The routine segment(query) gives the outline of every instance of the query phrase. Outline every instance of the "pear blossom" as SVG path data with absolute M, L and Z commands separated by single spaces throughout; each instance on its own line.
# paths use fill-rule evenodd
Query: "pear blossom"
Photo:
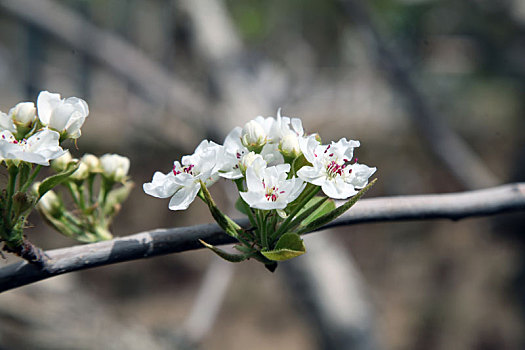
M 313 166 L 303 166 L 296 174 L 305 181 L 321 187 L 324 193 L 329 197 L 337 199 L 345 199 L 356 194 L 358 189 L 363 188 L 368 183 L 368 179 L 376 170 L 376 168 L 371 168 L 363 164 L 351 163 L 354 148 L 361 146 L 359 141 L 341 139 L 328 145 L 321 145 L 314 134 L 307 138 L 300 140 L 301 149 L 305 157 Z
M 59 139 L 60 135 L 55 131 L 47 129 L 39 131 L 27 139 L 17 140 L 13 134 L 8 130 L 0 131 L 0 159 L 5 160 L 18 160 L 41 165 L 49 165 L 49 161 L 58 158 L 66 152 L 59 146 Z
M 70 163 L 76 161 L 68 150 L 66 150 L 61 156 L 51 161 L 51 166 L 54 170 L 58 172 L 62 172 L 66 169 L 69 164 Z
M 88 166 L 89 172 L 100 172 L 101 170 L 101 163 L 98 157 L 92 154 L 87 153 L 82 156 L 81 161 L 82 162 Z
M 159 172 L 154 173 L 152 181 L 143 185 L 143 189 L 146 194 L 159 198 L 166 198 L 171 197 L 168 207 L 172 210 L 185 210 L 195 199 L 200 189 L 200 180 L 207 186 L 213 184 L 218 178 L 217 162 L 221 150 L 221 146 L 209 141 L 205 140 L 201 142 L 192 155 L 182 157 L 181 162 L 175 161 L 172 171 L 166 174 Z
M 113 181 L 118 182 L 123 181 L 126 177 L 128 173 L 130 165 L 130 161 L 127 157 L 121 156 L 117 154 L 104 154 L 100 159 L 100 163 L 102 170 L 102 174 L 107 178 Z M 86 164 L 86 171 L 90 171 L 89 170 Z
M 240 192 L 240 195 L 249 206 L 253 208 L 268 210 L 275 209 L 284 209 L 291 202 L 296 199 L 305 187 L 305 183 L 300 179 L 295 177 L 287 179 L 290 168 L 290 164 L 281 164 L 276 166 L 268 167 L 261 169 L 257 172 L 254 167 L 249 167 L 246 171 L 247 192 Z
M 51 129 L 58 131 L 64 138 L 69 138 L 76 139 L 82 134 L 80 129 L 89 113 L 89 109 L 87 103 L 82 99 L 75 97 L 70 97 L 62 100 L 60 94 L 52 93 L 43 90 L 39 95 L 37 101 L 38 116 L 43 125 L 47 126 Z

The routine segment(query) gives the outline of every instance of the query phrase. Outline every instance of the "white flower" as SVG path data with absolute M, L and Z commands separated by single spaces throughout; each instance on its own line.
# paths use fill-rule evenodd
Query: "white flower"
M 36 110 L 35 106 L 33 102 L 21 102 L 14 107 L 9 110 L 9 115 L 13 121 L 17 124 L 21 125 L 28 126 L 35 120 L 36 116 Z
M 82 99 L 75 97 L 70 97 L 66 99 L 61 99 L 59 94 L 51 93 L 47 91 L 42 91 L 39 95 L 37 101 L 38 116 L 42 124 L 46 125 L 50 128 L 58 131 L 63 137 L 77 139 L 81 134 L 81 128 L 89 112 L 87 103 Z
M 353 149 L 360 146 L 359 141 L 348 141 L 344 138 L 337 142 L 333 142 L 329 145 L 321 145 L 316 139 L 314 134 L 306 138 L 300 140 L 301 149 L 305 157 L 313 166 L 303 166 L 296 174 L 305 181 L 321 187 L 324 193 L 329 197 L 337 199 L 345 199 L 356 194 L 358 189 L 366 186 L 368 179 L 376 170 L 365 165 L 355 163 L 350 165 L 353 155 Z
M 102 170 L 102 174 L 106 177 L 116 182 L 119 182 L 124 180 L 128 173 L 130 164 L 130 160 L 126 157 L 115 154 L 104 154 L 100 159 L 100 163 Z
M 0 159 L 11 160 L 18 160 L 43 165 L 49 165 L 49 161 L 58 158 L 66 152 L 59 146 L 59 139 L 60 135 L 56 132 L 48 129 L 43 129 L 27 139 L 18 141 L 11 132 L 6 130 L 0 132 Z
M 63 207 L 62 203 L 60 199 L 54 191 L 49 190 L 40 198 L 37 205 L 40 209 L 46 212 L 53 217 L 59 217 L 62 211 L 63 211 Z M 37 186 L 34 187 L 38 190 Z
M 257 170 L 253 167 L 249 167 L 246 171 L 247 192 L 240 192 L 241 197 L 246 201 L 250 207 L 254 208 L 267 210 L 274 209 L 282 209 L 286 208 L 287 204 L 296 199 L 305 187 L 305 183 L 300 179 L 294 177 L 291 179 L 287 179 L 290 168 L 290 164 L 283 164 L 275 166 L 269 167 Z
M 197 147 L 194 154 L 182 157 L 182 164 L 175 160 L 172 172 L 165 174 L 156 171 L 151 182 L 143 184 L 143 189 L 146 194 L 159 198 L 166 198 L 171 197 L 169 204 L 169 209 L 174 210 L 185 210 L 194 200 L 200 189 L 200 181 L 204 182 L 207 187 L 212 184 L 218 179 L 217 166 L 217 160 L 222 147 L 212 142 L 205 140 Z

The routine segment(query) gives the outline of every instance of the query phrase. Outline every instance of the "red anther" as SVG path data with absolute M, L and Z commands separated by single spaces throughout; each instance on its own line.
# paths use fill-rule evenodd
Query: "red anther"
M 328 155 L 330 156 L 328 157 L 332 157 L 334 154 L 334 153 L 332 153 Z

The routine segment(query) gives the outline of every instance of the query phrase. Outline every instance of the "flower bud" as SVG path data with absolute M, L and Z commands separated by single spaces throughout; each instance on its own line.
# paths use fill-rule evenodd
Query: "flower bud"
M 67 168 L 68 164 L 74 161 L 69 151 L 66 151 L 63 155 L 51 161 L 51 166 L 55 171 L 59 172 L 63 172 Z
M 47 213 L 51 216 L 55 218 L 60 217 L 63 210 L 63 205 L 60 199 L 54 191 L 50 190 L 43 195 L 40 199 L 38 203 L 39 209 Z
M 257 159 L 261 159 L 265 164 L 263 157 L 259 154 L 254 153 L 256 152 L 250 152 L 248 153 L 242 157 L 240 164 L 240 168 L 242 173 L 245 173 L 246 169 L 251 166 Z
M 80 161 L 79 166 L 76 171 L 71 174 L 70 177 L 71 179 L 80 181 L 85 179 L 88 177 L 89 173 L 89 167 L 82 161 Z
M 13 121 L 18 125 L 28 126 L 35 120 L 36 114 L 36 110 L 35 106 L 33 102 L 21 102 L 14 107 L 10 109 L 9 114 Z
M 99 158 L 92 154 L 86 154 L 81 158 L 81 162 L 88 166 L 89 172 L 100 172 L 101 170 L 101 166 Z
M 122 182 L 126 177 L 129 169 L 130 163 L 129 158 L 125 157 L 115 154 L 105 154 L 100 158 L 100 162 L 102 169 L 102 174 L 107 178 L 113 181 L 118 182 Z
M 253 120 L 247 123 L 246 123 L 242 131 L 241 136 L 241 140 L 244 146 L 248 148 L 251 151 L 259 152 L 266 143 L 266 138 L 267 136 L 265 131 L 261 125 L 257 121 Z
M 301 155 L 301 152 L 298 138 L 295 134 L 289 133 L 283 137 L 280 143 L 279 148 L 285 158 L 289 158 L 294 159 L 300 155 Z

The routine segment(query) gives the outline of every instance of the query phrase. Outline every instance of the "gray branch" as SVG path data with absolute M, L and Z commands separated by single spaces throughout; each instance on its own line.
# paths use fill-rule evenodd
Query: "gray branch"
M 66 273 L 121 262 L 202 248 L 199 238 L 213 245 L 230 244 L 236 242 L 233 238 L 224 234 L 216 224 L 205 224 L 195 226 L 153 230 L 107 241 L 46 251 L 50 258 L 45 267 L 41 269 L 25 262 L 18 262 L 0 268 L 0 292 Z M 439 218 L 457 220 L 468 217 L 484 216 L 507 212 L 525 210 L 525 183 L 515 183 L 482 190 L 445 194 L 386 197 L 361 200 L 347 213 L 324 228 L 374 222 L 432 219 Z M 240 225 L 248 226 L 247 220 L 238 220 Z

